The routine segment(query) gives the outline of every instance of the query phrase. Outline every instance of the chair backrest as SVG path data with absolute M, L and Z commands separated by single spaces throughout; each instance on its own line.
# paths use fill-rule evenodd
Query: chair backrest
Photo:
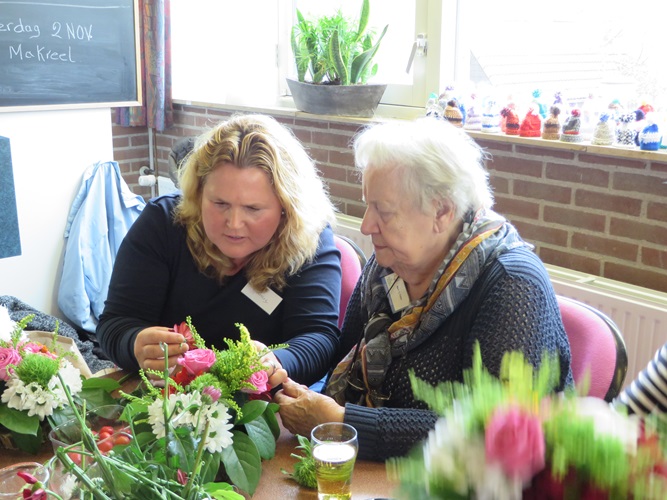
M 571 366 L 575 383 L 580 383 L 588 372 L 590 384 L 588 395 L 604 399 L 609 402 L 617 396 L 621 389 L 626 376 L 628 361 L 626 347 L 621 332 L 611 318 L 591 306 L 577 300 L 561 296 L 557 296 L 562 319 L 570 344 L 572 360 Z
M 366 262 L 366 258 L 362 250 L 351 240 L 345 236 L 334 234 L 335 243 L 341 254 L 342 281 L 341 290 L 339 316 L 339 327 L 342 327 L 344 317 L 348 302 L 351 295 L 361 274 L 362 269 Z

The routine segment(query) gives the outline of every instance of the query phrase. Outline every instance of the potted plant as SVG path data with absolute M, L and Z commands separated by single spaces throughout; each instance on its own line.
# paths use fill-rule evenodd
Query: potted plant
M 297 8 L 297 22 L 291 29 L 291 44 L 297 71 L 297 79 L 286 79 L 297 108 L 302 111 L 318 114 L 359 116 L 372 116 L 386 88 L 386 84 L 368 84 L 368 79 L 377 73 L 377 64 L 372 63 L 388 27 L 386 25 L 376 40 L 372 30 L 368 30 L 368 24 L 370 5 L 369 0 L 363 0 L 360 17 L 356 22 L 345 17 L 340 10 L 333 16 L 322 16 L 313 21 L 306 19 Z

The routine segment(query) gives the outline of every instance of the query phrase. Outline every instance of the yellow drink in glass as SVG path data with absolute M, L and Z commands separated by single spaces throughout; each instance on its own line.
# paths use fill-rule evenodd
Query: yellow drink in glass
M 316 470 L 316 475 L 318 486 L 318 500 L 351 500 L 351 483 L 353 470 L 358 448 L 356 430 L 351 426 L 341 423 L 327 423 L 316 427 L 311 434 L 311 438 Z

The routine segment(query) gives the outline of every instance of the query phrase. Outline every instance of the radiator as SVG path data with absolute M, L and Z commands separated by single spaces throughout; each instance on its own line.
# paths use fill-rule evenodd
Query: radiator
M 667 342 L 667 293 L 660 292 L 550 265 L 546 266 L 557 294 L 576 299 L 597 308 L 611 318 L 618 326 L 625 340 L 628 356 L 628 368 L 625 385 L 629 384 L 646 365 L 660 347 Z M 361 219 L 340 214 L 337 217 L 337 231 L 353 240 L 369 257 L 372 253 L 373 247 L 370 238 L 360 233 Z
M 626 387 L 646 365 L 660 347 L 667 342 L 667 294 L 612 280 L 553 266 L 547 266 L 556 293 L 582 301 L 603 312 L 616 323 L 624 337 L 628 355 L 628 369 L 625 383 Z

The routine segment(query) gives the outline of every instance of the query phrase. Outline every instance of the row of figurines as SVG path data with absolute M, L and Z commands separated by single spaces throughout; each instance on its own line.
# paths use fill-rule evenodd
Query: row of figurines
M 444 103 L 441 100 L 430 98 L 426 108 L 426 115 L 448 121 L 454 125 L 469 130 L 525 137 L 540 137 L 546 140 L 558 140 L 563 142 L 576 143 L 587 141 L 595 145 L 613 146 L 655 151 L 662 147 L 662 137 L 657 124 L 652 118 L 652 109 L 649 105 L 627 113 L 611 107 L 606 112 L 601 113 L 593 130 L 582 130 L 581 111 L 577 108 L 570 109 L 568 115 L 562 124 L 560 119 L 561 105 L 552 105 L 547 116 L 543 118 L 544 111 L 531 106 L 522 120 L 512 105 L 500 109 L 493 100 L 487 102 L 482 112 L 478 113 L 474 106 L 466 107 L 453 98 Z

